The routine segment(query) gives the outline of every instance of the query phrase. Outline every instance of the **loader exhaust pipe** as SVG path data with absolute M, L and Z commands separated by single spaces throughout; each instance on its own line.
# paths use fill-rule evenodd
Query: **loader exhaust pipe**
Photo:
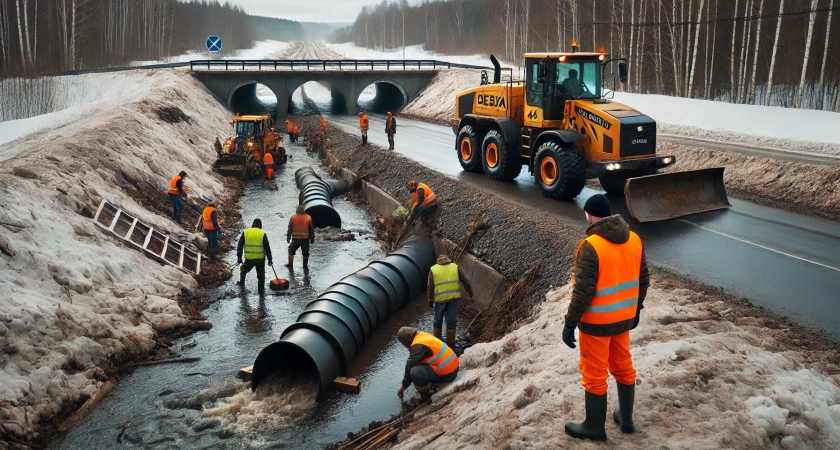
M 490 59 L 494 67 L 494 73 L 493 84 L 499 84 L 501 79 L 501 69 L 500 64 L 495 56 L 491 54 Z
M 652 175 L 627 179 L 625 186 L 625 196 L 628 209 L 633 217 L 642 222 L 665 220 L 692 214 L 731 207 L 725 189 L 723 179 L 724 167 Z

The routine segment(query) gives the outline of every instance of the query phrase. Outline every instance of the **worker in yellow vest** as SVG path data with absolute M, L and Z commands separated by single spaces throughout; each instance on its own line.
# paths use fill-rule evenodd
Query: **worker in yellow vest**
M 173 218 L 175 222 L 180 223 L 182 213 L 184 205 L 184 199 L 189 191 L 189 190 L 184 183 L 187 177 L 186 171 L 182 171 L 171 179 L 167 193 L 173 205 Z
M 315 236 L 314 226 L 311 217 L 306 213 L 303 205 L 299 205 L 296 210 L 296 214 L 291 217 L 289 221 L 287 233 L 287 242 L 290 243 L 288 250 L 288 264 L 286 265 L 291 271 L 293 268 L 293 260 L 298 248 L 302 250 L 304 270 L 308 270 L 308 264 L 310 244 L 314 244 Z
M 437 258 L 436 264 L 430 268 L 427 284 L 427 295 L 429 306 L 434 308 L 433 335 L 439 339 L 442 339 L 442 328 L 445 317 L 447 331 L 446 340 L 447 345 L 454 348 L 456 335 L 457 313 L 458 302 L 461 298 L 461 287 L 462 285 L 471 297 L 473 294 L 472 287 L 461 269 L 444 254 Z
M 457 376 L 459 368 L 459 359 L 452 348 L 434 336 L 411 327 L 401 327 L 398 332 L 398 339 L 410 352 L 401 386 L 398 390 L 397 394 L 399 398 L 403 398 L 405 389 L 413 383 L 422 400 L 429 399 L 432 385 L 453 382 Z
M 436 194 L 426 185 L 415 180 L 411 180 L 407 186 L 408 190 L 412 193 L 413 197 L 410 203 L 410 212 L 407 222 L 411 223 L 414 219 L 427 213 L 432 209 L 437 207 Z
M 649 284 L 649 273 L 646 263 L 643 245 L 638 235 L 632 231 L 620 215 L 611 215 L 611 205 L 605 195 L 597 194 L 586 200 L 584 210 L 589 226 L 585 233 L 589 236 L 579 244 L 575 257 L 573 289 L 562 335 L 563 341 L 571 348 L 575 348 L 574 329 L 579 329 L 581 383 L 585 390 L 585 405 L 586 417 L 583 423 L 566 423 L 565 432 L 573 437 L 606 440 L 605 423 L 607 410 L 608 370 L 617 381 L 618 407 L 614 410 L 613 417 L 623 433 L 632 433 L 634 429 L 632 418 L 635 391 L 636 371 L 633 365 L 630 350 L 630 331 L 638 325 Z
M 214 198 L 208 203 L 207 207 L 203 210 L 202 217 L 202 225 L 205 235 L 208 240 L 208 247 L 211 253 L 211 257 L 213 257 L 214 250 L 220 248 L 218 234 L 221 229 L 218 220 L 218 213 L 216 207 L 218 200 Z
M 369 128 L 369 118 L 364 112 L 360 111 L 358 114 L 359 117 L 360 129 L 362 137 L 362 145 L 367 144 L 367 136 Z
M 239 286 L 244 288 L 246 275 L 252 268 L 256 268 L 258 281 L 259 284 L 258 289 L 260 293 L 264 293 L 265 281 L 265 263 L 267 258 L 268 266 L 273 266 L 272 254 L 266 233 L 261 229 L 262 221 L 258 218 L 252 222 L 252 227 L 245 230 L 240 238 L 237 249 L 237 259 L 239 264 L 241 264 Z M 243 263 L 243 254 L 245 259 Z

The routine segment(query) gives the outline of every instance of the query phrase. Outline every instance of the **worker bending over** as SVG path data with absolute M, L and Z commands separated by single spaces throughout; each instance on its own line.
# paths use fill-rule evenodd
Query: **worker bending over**
M 413 383 L 422 400 L 430 398 L 430 391 L 432 384 L 449 383 L 456 379 L 459 368 L 459 359 L 450 346 L 430 334 L 419 331 L 415 328 L 409 327 L 401 327 L 398 332 L 398 339 L 410 352 L 401 386 L 396 394 L 402 399 L 404 395 L 404 391 Z
M 327 127 L 327 122 L 323 116 L 319 118 L 320 125 L 320 129 L 324 134 Z
M 211 259 L 213 259 L 217 250 L 220 246 L 218 236 L 219 231 L 221 230 L 218 219 L 218 213 L 216 207 L 218 200 L 214 198 L 208 203 L 207 207 L 203 210 L 202 217 L 202 224 L 205 235 L 208 240 L 208 248 Z
M 293 260 L 298 248 L 302 250 L 304 270 L 308 270 L 308 264 L 310 244 L 314 244 L 315 234 L 313 223 L 311 217 L 306 213 L 303 205 L 299 205 L 296 210 L 296 214 L 291 217 L 289 221 L 287 233 L 287 242 L 290 243 L 288 250 L 289 254 L 287 267 L 291 270 L 293 269 Z
M 570 348 L 575 348 L 574 328 L 579 328 L 582 384 L 585 390 L 585 405 L 586 417 L 583 423 L 566 423 L 565 432 L 573 437 L 606 440 L 605 425 L 607 408 L 608 370 L 617 379 L 618 407 L 614 411 L 613 417 L 623 433 L 632 433 L 634 429 L 632 418 L 636 377 L 629 346 L 631 329 L 635 329 L 638 324 L 649 284 L 649 272 L 646 264 L 643 245 L 638 235 L 631 231 L 620 215 L 612 215 L 609 201 L 604 195 L 596 194 L 586 201 L 584 209 L 589 226 L 586 231 L 588 237 L 579 244 L 575 257 L 573 291 L 562 334 L 563 340 Z
M 461 288 L 462 284 L 471 297 L 473 294 L 472 287 L 461 269 L 446 256 L 442 255 L 437 258 L 436 264 L 430 270 L 427 283 L 427 296 L 430 307 L 434 307 L 433 334 L 439 340 L 442 336 L 442 326 L 445 317 L 447 330 L 446 341 L 447 345 L 454 348 L 456 335 L 457 313 L 458 302 L 461 298 Z
M 389 150 L 394 150 L 394 136 L 396 132 L 396 120 L 390 111 L 387 114 L 387 118 L 385 127 L 385 131 L 388 138 L 389 144 Z
M 359 117 L 360 129 L 362 137 L 362 145 L 367 144 L 367 135 L 369 127 L 369 121 L 368 117 L 364 112 L 360 111 L 358 114 Z
M 264 164 L 268 180 L 273 180 L 274 174 L 274 159 L 270 151 L 266 151 L 264 157 Z
M 184 182 L 187 177 L 187 173 L 185 171 L 181 171 L 180 173 L 171 179 L 167 192 L 173 205 L 173 218 L 175 222 L 180 223 L 182 213 L 184 205 L 184 201 L 190 189 L 185 186 Z
M 436 196 L 434 192 L 426 185 L 422 183 L 419 183 L 415 180 L 411 180 L 407 186 L 408 190 L 414 195 L 410 205 L 411 207 L 407 223 L 411 223 L 414 219 L 427 213 L 432 209 L 437 207 Z
M 268 266 L 273 266 L 272 254 L 266 233 L 261 228 L 261 220 L 258 218 L 252 222 L 252 227 L 245 230 L 240 238 L 237 249 L 237 261 L 241 264 L 239 286 L 244 288 L 246 275 L 252 268 L 256 268 L 258 283 L 258 292 L 263 294 L 265 285 L 265 263 L 267 258 Z M 243 264 L 242 258 L 244 253 L 245 260 Z

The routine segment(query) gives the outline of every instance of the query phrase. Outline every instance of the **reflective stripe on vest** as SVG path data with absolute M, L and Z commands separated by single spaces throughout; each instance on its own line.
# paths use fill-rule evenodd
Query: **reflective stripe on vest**
M 458 270 L 458 266 L 453 263 L 443 265 L 435 265 L 430 268 L 433 275 L 434 289 L 434 301 L 438 303 L 460 298 L 460 285 Z
M 458 369 L 459 365 L 459 359 L 453 350 L 442 341 L 427 333 L 417 331 L 411 345 L 423 345 L 429 348 L 433 354 L 429 357 L 422 360 L 420 364 L 425 364 L 430 366 L 436 374 L 443 376 L 447 375 Z
M 244 231 L 245 242 L 244 243 L 244 255 L 245 259 L 263 259 L 265 256 L 263 245 L 263 241 L 265 234 L 265 232 L 258 228 L 249 228 Z
M 423 206 L 427 205 L 436 199 L 436 196 L 432 190 L 426 185 L 422 183 L 418 183 L 417 189 L 413 195 L 414 203 L 416 206 L 419 202 L 418 197 L 418 193 L 420 189 L 424 190 L 425 197 L 421 205 L 419 206 Z
M 203 218 L 203 229 L 210 231 L 216 230 L 216 229 L 213 223 L 212 217 L 212 213 L 216 211 L 216 208 L 212 207 L 208 207 L 204 209 L 202 214 Z
M 639 236 L 631 231 L 629 240 L 622 244 L 616 244 L 598 235 L 589 236 L 584 242 L 588 242 L 596 251 L 599 263 L 598 276 L 595 295 L 588 309 L 581 318 L 581 322 L 596 325 L 604 325 L 617 323 L 633 319 L 636 315 L 639 292 L 639 276 L 643 246 Z
M 176 176 L 172 178 L 169 185 L 169 189 L 166 191 L 170 194 L 176 195 L 180 195 L 181 194 L 178 189 L 177 186 L 177 182 L 182 179 L 180 175 L 176 175 Z M 182 190 L 183 188 L 183 181 L 182 183 Z
M 269 167 L 273 168 L 274 166 L 274 161 L 273 156 L 269 153 L 265 153 L 264 160 L 265 167 Z
M 291 218 L 292 230 L 292 239 L 305 240 L 310 239 L 310 225 L 311 219 L 309 215 L 305 214 L 296 214 Z

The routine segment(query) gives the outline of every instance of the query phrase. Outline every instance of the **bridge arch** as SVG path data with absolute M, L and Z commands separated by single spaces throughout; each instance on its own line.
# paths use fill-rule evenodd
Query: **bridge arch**
M 368 110 L 373 112 L 382 113 L 389 111 L 396 113 L 406 106 L 412 99 L 411 95 L 407 91 L 403 84 L 393 79 L 384 77 L 380 77 L 370 80 L 364 80 L 370 82 L 360 89 L 356 98 L 357 108 L 361 110 Z M 372 86 L 374 87 L 375 91 L 373 96 L 366 95 L 365 91 Z
M 229 110 L 233 111 L 233 102 L 235 93 L 241 88 L 250 85 L 262 85 L 269 89 L 274 95 L 278 103 L 283 100 L 274 88 L 272 88 L 271 84 L 265 80 L 254 78 L 247 78 L 235 83 L 229 90 L 226 97 L 226 105 Z

